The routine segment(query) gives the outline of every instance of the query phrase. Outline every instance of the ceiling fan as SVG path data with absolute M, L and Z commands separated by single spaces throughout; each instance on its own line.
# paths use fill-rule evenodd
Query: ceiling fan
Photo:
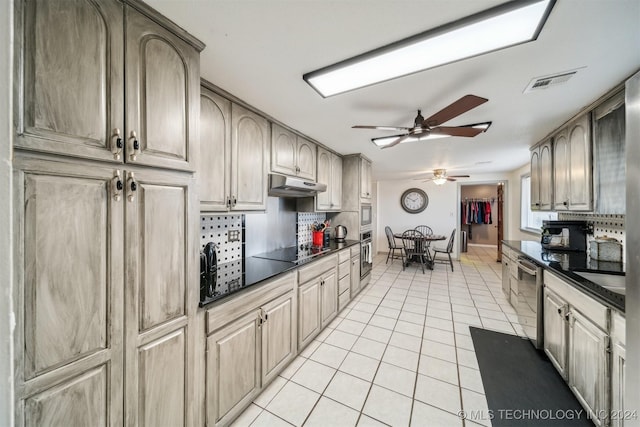
M 413 127 L 375 126 L 356 125 L 351 128 L 362 129 L 396 130 L 408 132 L 403 134 L 371 139 L 374 143 L 382 148 L 389 148 L 395 146 L 404 141 L 412 139 L 417 140 L 429 137 L 433 138 L 450 136 L 473 137 L 487 130 L 492 122 L 487 122 L 453 127 L 439 126 L 442 124 L 488 101 L 488 99 L 472 95 L 466 95 L 436 113 L 425 119 L 419 109 Z
M 445 169 L 434 169 L 433 173 L 433 177 L 425 180 L 422 182 L 426 182 L 433 181 L 437 185 L 441 185 L 448 181 L 456 181 L 456 178 L 469 178 L 469 175 L 453 175 L 447 176 Z

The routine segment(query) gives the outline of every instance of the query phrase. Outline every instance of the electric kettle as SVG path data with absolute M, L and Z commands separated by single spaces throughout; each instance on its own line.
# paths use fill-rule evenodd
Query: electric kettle
M 343 241 L 346 239 L 347 233 L 347 229 L 345 226 L 341 225 L 337 225 L 335 228 L 335 240 L 338 241 Z

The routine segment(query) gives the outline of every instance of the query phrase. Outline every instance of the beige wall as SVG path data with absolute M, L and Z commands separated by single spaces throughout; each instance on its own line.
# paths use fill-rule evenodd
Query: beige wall
M 0 1 L 0 202 L 0 235 L 2 239 L 0 246 L 0 395 L 0 426 L 13 426 L 13 405 L 12 336 L 14 321 L 12 309 L 12 295 L 11 291 L 12 275 L 12 227 L 11 164 L 12 130 L 11 126 L 12 120 L 12 38 L 13 20 L 12 1 Z
M 494 203 L 491 203 L 492 219 L 492 223 L 488 224 L 481 224 L 461 225 L 461 214 L 459 217 L 459 229 L 467 231 L 471 228 L 471 237 L 468 241 L 468 244 L 497 245 L 498 239 L 498 228 L 497 213 L 498 209 L 497 196 L 497 184 L 481 184 L 477 185 L 461 185 L 461 201 L 463 202 L 469 199 L 486 199 L 490 202 L 492 198 Z
M 509 202 L 509 209 L 507 213 L 509 221 L 509 231 L 507 234 L 509 240 L 539 240 L 540 235 L 520 230 L 521 206 L 521 197 L 520 184 L 521 176 L 530 173 L 530 165 L 528 163 L 516 169 L 509 173 L 510 192 L 511 196 Z

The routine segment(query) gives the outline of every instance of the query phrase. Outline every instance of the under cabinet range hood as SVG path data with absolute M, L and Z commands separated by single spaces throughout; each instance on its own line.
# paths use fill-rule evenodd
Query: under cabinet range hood
M 267 195 L 277 197 L 312 197 L 321 192 L 325 192 L 327 188 L 327 184 L 318 183 L 310 181 L 306 181 L 298 178 L 275 174 L 269 174 L 269 191 Z

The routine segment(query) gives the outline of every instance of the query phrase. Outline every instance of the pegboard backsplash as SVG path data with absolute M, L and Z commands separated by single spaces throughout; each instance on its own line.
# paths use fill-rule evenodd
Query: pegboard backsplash
M 592 222 L 594 227 L 594 237 L 600 237 L 605 235 L 608 237 L 612 237 L 620 241 L 624 247 L 626 242 L 625 225 L 625 215 L 619 214 L 598 214 L 588 213 L 566 212 L 558 212 L 558 220 L 579 220 Z
M 316 212 L 298 212 L 297 215 L 297 246 L 304 245 L 312 246 L 312 234 L 311 225 L 317 222 L 318 223 L 324 222 L 326 219 L 326 213 Z
M 202 214 L 200 218 L 200 248 L 202 251 L 208 242 L 213 242 L 218 245 L 217 252 L 218 265 L 234 261 L 241 261 L 244 256 L 244 237 L 245 219 L 243 214 L 232 215 L 228 214 L 222 215 Z

